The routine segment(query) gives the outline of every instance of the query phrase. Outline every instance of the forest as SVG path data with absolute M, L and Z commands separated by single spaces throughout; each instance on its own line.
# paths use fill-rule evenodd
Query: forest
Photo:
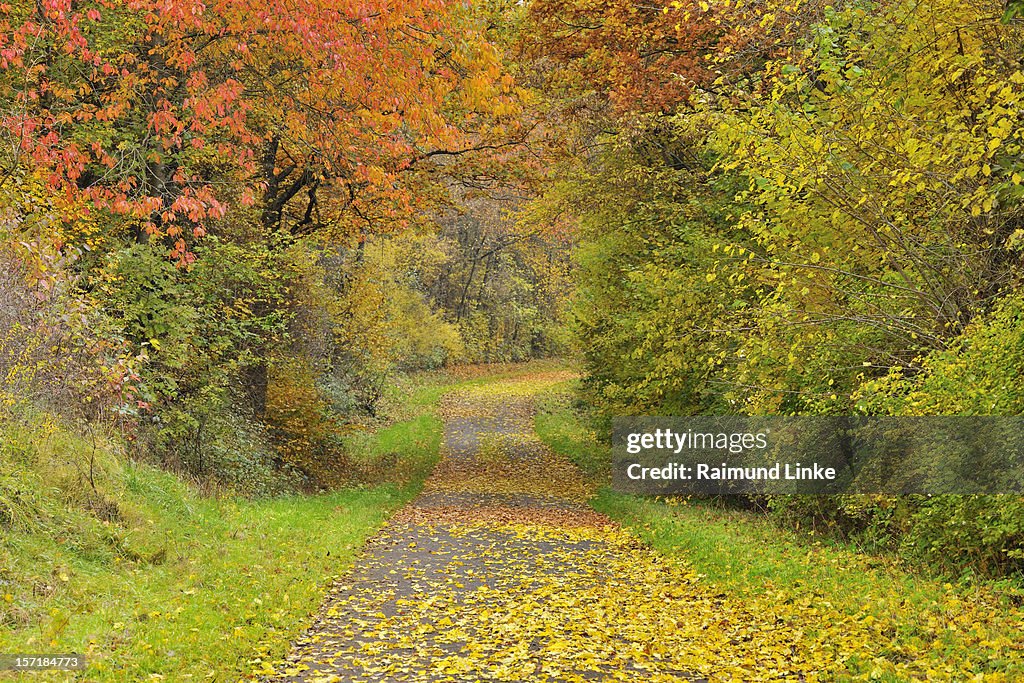
M 0 681 L 14 653 L 84 653 L 86 664 L 66 680 L 455 680 L 1014 680 L 1024 674 L 1024 496 L 844 494 L 699 500 L 629 497 L 609 490 L 611 420 L 623 416 L 1024 416 L 1024 6 L 1014 0 L 526 0 L 0 0 Z M 485 610 L 518 615 L 540 652 L 442 655 L 430 638 L 416 656 L 346 672 L 324 669 L 317 606 L 360 618 L 364 591 L 337 597 L 328 586 L 390 562 L 375 547 L 382 537 L 425 546 L 426 529 L 458 548 L 461 524 L 479 534 L 512 534 L 502 561 L 467 554 L 465 564 L 503 577 L 551 533 L 566 544 L 552 562 L 669 577 L 679 561 L 729 596 L 731 621 L 713 647 L 681 623 L 714 622 L 711 612 L 663 614 L 675 634 L 622 632 L 633 620 L 582 587 L 608 621 L 607 648 L 588 651 L 578 631 L 536 632 L 519 583 Z M 420 615 L 465 630 L 465 640 L 509 644 L 477 610 Z M 836 613 L 849 632 L 789 624 L 810 609 Z M 419 626 L 383 620 L 375 637 L 389 643 Z M 577 543 L 608 544 L 598 557 L 572 560 Z M 795 582 L 811 592 L 769 597 L 777 583 Z M 550 477 L 526 473 L 524 463 L 545 463 Z M 423 601 L 396 588 L 395 603 Z M 834 591 L 834 606 L 811 606 Z

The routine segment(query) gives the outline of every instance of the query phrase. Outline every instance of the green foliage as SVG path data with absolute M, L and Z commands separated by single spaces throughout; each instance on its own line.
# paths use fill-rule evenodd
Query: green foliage
M 764 71 L 765 89 L 744 99 L 750 106 L 740 109 L 728 105 L 688 122 L 713 128 L 712 146 L 722 154 L 721 168 L 739 172 L 750 180 L 744 198 L 755 206 L 738 220 L 756 239 L 743 270 L 765 292 L 751 326 L 761 338 L 747 343 L 736 383 L 766 389 L 743 396 L 753 411 L 785 406 L 767 396 L 773 390 L 837 395 L 839 409 L 861 379 L 859 367 L 878 369 L 911 365 L 921 353 L 942 348 L 1018 276 L 1019 258 L 1015 247 L 1020 216 L 1020 178 L 1015 165 L 1021 142 L 1014 130 L 1015 102 L 1021 97 L 1024 75 L 1002 59 L 1020 43 L 1019 30 L 1001 30 L 993 43 L 980 27 L 989 10 L 980 3 L 956 4 L 937 1 L 926 7 L 899 4 L 866 10 L 857 4 L 824 13 L 823 21 L 788 58 Z M 810 400 L 798 408 L 817 412 L 828 407 Z
M 900 415 L 1019 415 L 1024 413 L 1024 390 L 1019 379 L 1024 375 L 1024 326 L 1021 296 L 1012 292 L 1000 300 L 989 315 L 976 319 L 948 348 L 930 353 L 921 360 L 919 370 L 910 374 L 903 368 L 892 369 L 886 376 L 860 386 L 853 397 L 859 409 L 873 413 Z M 901 500 L 883 498 L 863 503 L 872 516 L 856 526 L 868 534 L 882 534 L 890 540 L 888 544 L 931 564 L 953 571 L 958 566 L 984 573 L 1008 573 L 1024 571 L 1024 509 L 1020 496 L 941 496 L 936 498 Z M 895 515 L 877 515 L 880 509 L 897 510 Z
M 197 475 L 236 483 L 249 492 L 265 492 L 275 487 L 260 426 L 238 408 L 246 402 L 246 391 L 236 381 L 244 368 L 267 361 L 268 343 L 285 333 L 284 318 L 278 305 L 284 289 L 276 273 L 286 265 L 275 253 L 211 238 L 197 252 L 200 257 L 189 272 L 177 267 L 166 258 L 165 250 L 152 244 L 135 244 L 111 253 L 96 277 L 95 297 L 144 358 L 137 399 L 125 407 L 146 450 L 152 450 L 161 464 Z M 280 484 L 286 484 L 290 476 L 285 473 Z
M 581 289 L 575 308 L 594 401 L 607 412 L 839 412 L 850 409 L 857 386 L 895 367 L 915 370 L 930 351 L 943 351 L 1019 279 L 1021 175 L 1016 163 L 1022 143 L 1015 117 L 1024 77 L 1008 58 L 1022 41 L 1017 26 L 997 29 L 994 42 L 985 33 L 986 4 L 936 1 L 928 5 L 825 8 L 813 29 L 800 32 L 797 43 L 740 85 L 721 80 L 698 101 L 646 126 L 639 115 L 617 122 L 614 134 L 597 140 L 601 150 L 550 190 L 544 201 L 576 214 L 583 238 L 579 252 Z
M 722 300 L 722 284 L 707 278 L 718 229 L 725 230 L 731 192 L 730 180 L 707 175 L 713 159 L 694 152 L 695 141 L 653 124 L 622 132 L 609 142 L 597 170 L 583 174 L 556 188 L 545 200 L 582 211 L 580 224 L 583 241 L 577 252 L 579 288 L 574 300 L 573 316 L 587 370 L 586 395 L 602 410 L 613 415 L 657 410 L 688 414 L 714 405 L 713 388 L 707 384 L 729 343 L 715 332 L 730 311 L 745 306 L 742 285 L 727 290 L 734 300 Z
M 951 572 L 959 568 L 984 575 L 1024 573 L 1024 501 L 1020 496 L 1000 495 L 996 496 L 942 496 L 912 503 L 902 523 L 899 546 L 907 554 Z
M 730 10 L 730 3 L 701 3 L 701 21 L 713 19 L 754 41 L 750 44 L 706 45 L 700 60 L 716 68 L 714 80 L 698 68 L 680 89 L 694 93 L 667 114 L 634 101 L 629 116 L 592 115 L 599 136 L 583 125 L 576 140 L 589 151 L 572 158 L 541 201 L 550 216 L 574 214 L 580 230 L 576 331 L 587 374 L 581 395 L 603 419 L 617 414 L 841 414 L 853 411 L 900 415 L 959 414 L 1021 414 L 1024 370 L 1020 296 L 1024 182 L 1020 114 L 1024 77 L 1017 59 L 1024 37 L 1019 21 L 998 24 L 998 2 L 803 3 L 788 9 Z M 890 548 L 954 572 L 959 567 L 995 574 L 1019 571 L 1019 499 L 1002 497 L 925 500 L 843 496 L 817 500 L 777 498 L 770 503 L 779 520 Z M 587 59 L 574 52 L 561 58 L 558 69 L 587 71 Z M 788 39 L 758 52 L 757 26 Z M 677 20 L 698 17 L 696 8 L 680 1 L 666 11 Z M 580 38 L 561 28 L 562 49 L 578 40 L 601 41 L 599 31 Z M 660 78 L 650 77 L 634 89 L 666 87 Z M 616 42 L 597 54 L 609 60 L 622 46 Z
M 895 368 L 883 377 L 862 385 L 854 396 L 858 408 L 871 413 L 921 415 L 945 414 L 952 415 L 1024 415 L 1024 388 L 1019 380 L 1024 374 L 1024 299 L 1014 292 L 999 300 L 991 313 L 974 321 L 946 348 L 923 356 L 916 372 L 909 372 L 903 368 Z

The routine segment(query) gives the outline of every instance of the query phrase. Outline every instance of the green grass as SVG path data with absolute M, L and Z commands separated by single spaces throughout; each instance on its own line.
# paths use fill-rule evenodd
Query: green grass
M 779 526 L 767 515 L 694 500 L 645 498 L 616 493 L 605 485 L 591 502 L 593 508 L 624 524 L 661 553 L 691 566 L 710 585 L 746 600 L 809 610 L 807 632 L 813 638 L 816 619 L 869 623 L 881 634 L 846 662 L 849 675 L 895 681 L 904 679 L 892 666 L 902 658 L 923 657 L 980 672 L 998 671 L 1011 677 L 1024 675 L 1024 653 L 1017 652 L 1007 643 L 1018 642 L 1024 618 L 1021 587 L 1017 581 L 966 581 L 954 585 L 922 568 L 909 567 L 890 555 L 870 554 L 832 540 Z M 609 450 L 571 407 L 572 383 L 566 383 L 543 395 L 535 422 L 538 435 L 554 450 L 572 459 L 582 470 L 607 485 Z
M 571 381 L 554 385 L 539 395 L 534 424 L 537 433 L 553 450 L 566 457 L 587 476 L 598 483 L 607 484 L 610 477 L 610 460 L 607 447 L 599 442 L 596 433 L 573 407 L 573 389 L 576 381 Z
M 6 434 L 1 496 L 16 512 L 0 543 L 0 653 L 86 653 L 90 667 L 78 677 L 93 681 L 143 680 L 157 674 L 177 680 L 203 679 L 213 671 L 217 680 L 237 680 L 259 665 L 258 659 L 280 657 L 317 607 L 330 580 L 348 568 L 358 548 L 413 491 L 388 485 L 318 495 L 252 500 L 230 496 L 205 497 L 170 473 L 122 459 L 108 444 L 96 449 L 95 490 L 79 473 L 82 463 L 73 461 L 93 449 L 74 434 L 37 427 Z M 42 441 L 42 446 L 16 454 L 15 441 L 27 438 Z M 69 678 L 66 674 L 50 674 L 53 679 Z
M 114 441 L 81 437 L 40 418 L 0 432 L 0 652 L 44 653 L 85 652 L 91 664 L 78 680 L 240 680 L 282 656 L 316 611 L 332 578 L 348 570 L 362 544 L 391 513 L 415 495 L 437 459 L 444 430 L 436 406 L 446 391 L 561 368 L 554 363 L 504 367 L 493 373 L 426 373 L 407 378 L 392 398 L 393 422 L 351 437 L 348 446 L 356 462 L 385 464 L 379 482 L 316 496 L 289 496 L 252 500 L 224 493 L 208 497 L 170 473 L 122 458 Z M 688 502 L 651 500 L 617 494 L 602 488 L 593 506 L 630 527 L 664 554 L 690 564 L 711 585 L 756 603 L 820 610 L 859 626 L 869 618 L 885 630 L 886 656 L 900 657 L 899 648 L 925 648 L 939 662 L 957 661 L 977 669 L 1024 673 L 1019 657 L 1008 660 L 1001 642 L 1019 641 L 1020 595 L 1013 585 L 986 583 L 951 585 L 920 572 L 908 571 L 893 560 L 778 527 L 762 515 Z M 540 391 L 536 427 L 540 437 L 599 482 L 607 481 L 607 449 L 572 409 L 569 382 Z M 902 680 L 866 654 L 847 661 L 850 672 L 886 680 Z M 975 647 L 965 645 L 963 632 L 947 628 L 952 618 L 974 629 Z M 807 637 L 814 637 L 816 618 L 808 617 Z M 67 674 L 51 674 L 38 680 L 64 680 Z

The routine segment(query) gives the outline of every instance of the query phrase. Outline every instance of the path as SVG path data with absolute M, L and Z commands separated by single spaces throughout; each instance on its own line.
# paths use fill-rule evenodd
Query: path
M 791 677 L 783 641 L 791 637 L 764 620 L 730 605 L 728 619 L 719 608 L 725 598 L 703 588 L 691 571 L 670 563 L 586 505 L 589 491 L 577 469 L 548 450 L 533 433 L 530 384 L 512 382 L 448 396 L 441 407 L 446 422 L 444 457 L 419 497 L 369 542 L 351 574 L 335 586 L 309 632 L 297 642 L 280 681 L 584 681 L 605 680 L 686 681 L 757 670 L 774 679 Z

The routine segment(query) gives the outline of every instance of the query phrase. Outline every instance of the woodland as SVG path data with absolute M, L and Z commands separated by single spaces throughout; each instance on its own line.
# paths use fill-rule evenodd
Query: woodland
M 712 680 L 833 680 L 837 661 L 851 678 L 1009 681 L 1024 673 L 1024 497 L 1011 495 L 914 496 L 834 495 L 719 501 L 640 500 L 606 490 L 611 418 L 632 415 L 1022 415 L 1024 401 L 1024 4 L 999 0 L 186 0 L 0 0 L 0 652 L 89 651 L 96 662 L 79 680 L 248 679 L 271 675 L 333 580 L 389 517 L 443 473 L 444 425 L 461 414 L 444 397 L 457 388 L 502 416 L 491 394 L 531 392 L 538 438 L 592 481 L 593 506 L 664 555 L 707 564 L 696 569 L 739 595 L 768 575 L 813 571 L 791 563 L 807 554 L 886 575 L 858 589 L 872 601 L 849 609 L 859 640 L 819 661 L 792 648 L 792 666 L 695 657 L 685 665 Z M 889 607 L 896 569 L 922 598 Z M 791 574 L 821 597 L 839 576 Z M 513 675 L 494 669 L 492 680 L 577 680 Z M 189 596 L 169 627 L 170 596 Z M 869 650 L 880 640 L 900 643 L 884 656 Z M 217 602 L 244 575 L 234 603 Z M 742 573 L 728 555 L 751 555 Z M 600 560 L 628 571 L 615 553 Z

